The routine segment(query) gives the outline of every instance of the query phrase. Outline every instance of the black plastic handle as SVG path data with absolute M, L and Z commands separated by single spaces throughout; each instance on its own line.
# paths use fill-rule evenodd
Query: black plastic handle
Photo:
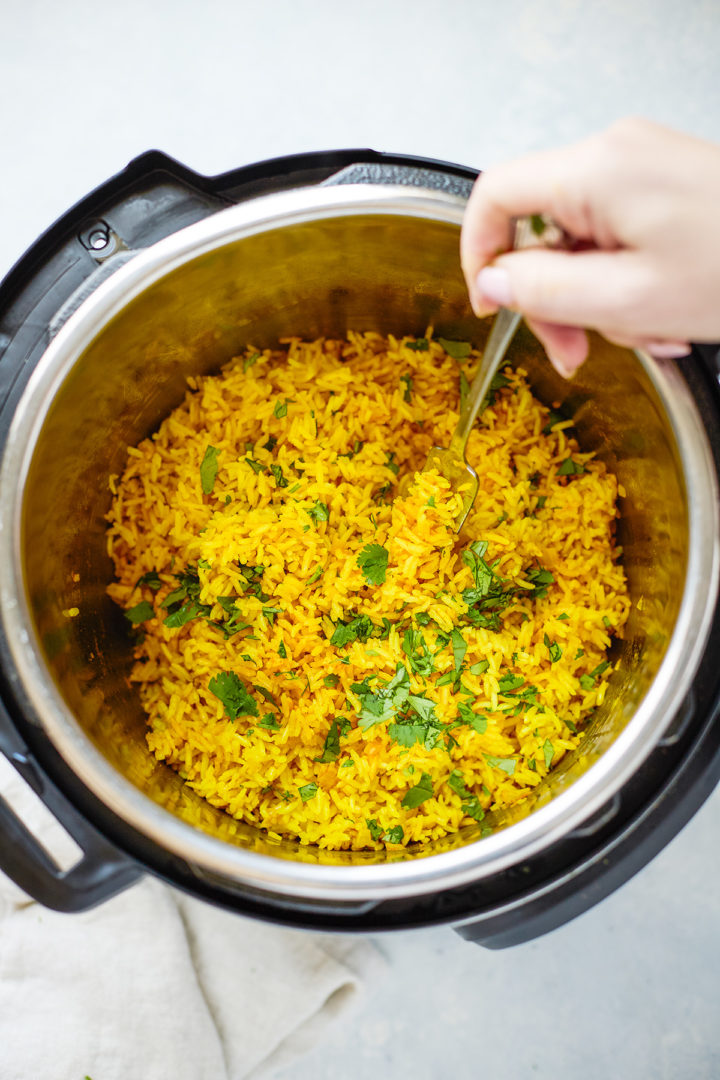
M 112 897 L 137 881 L 142 872 L 139 866 L 120 852 L 94 829 L 39 768 L 4 709 L 0 703 L 0 750 L 84 853 L 79 861 L 66 870 L 61 869 L 4 798 L 0 794 L 0 869 L 36 901 L 53 910 L 64 912 L 77 912 L 89 909 Z

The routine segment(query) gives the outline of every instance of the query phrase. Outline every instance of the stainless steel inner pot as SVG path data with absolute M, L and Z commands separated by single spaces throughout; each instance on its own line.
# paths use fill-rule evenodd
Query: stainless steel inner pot
M 625 491 L 618 533 L 634 605 L 609 693 L 580 746 L 521 806 L 493 818 L 494 834 L 480 840 L 477 825 L 429 846 L 398 855 L 328 853 L 289 842 L 273 843 L 258 830 L 236 822 L 195 796 L 169 768 L 154 761 L 145 747 L 143 713 L 127 678 L 132 656 L 124 618 L 104 593 L 113 571 L 105 549 L 105 516 L 110 503 L 109 477 L 122 471 L 128 446 L 147 436 L 183 397 L 187 375 L 210 372 L 249 343 L 263 348 L 286 336 L 344 335 L 348 329 L 421 334 L 432 324 L 439 335 L 482 343 L 488 327 L 471 315 L 457 253 L 464 200 L 446 193 L 388 186 L 309 187 L 258 198 L 209 217 L 129 259 L 67 318 L 37 367 L 14 416 L 0 475 L 0 594 L 3 621 L 21 689 L 39 724 L 77 776 L 113 813 L 156 844 L 187 862 L 199 878 L 232 887 L 335 902 L 418 895 L 480 879 L 528 858 L 589 820 L 638 769 L 681 711 L 706 639 L 718 588 L 717 484 L 702 421 L 676 367 L 593 339 L 591 358 L 571 383 L 558 378 L 527 331 L 512 345 L 508 360 L 521 360 L 539 397 L 573 416 L 583 448 L 596 451 L 616 473 Z M 81 613 L 74 619 L 62 613 L 75 606 Z

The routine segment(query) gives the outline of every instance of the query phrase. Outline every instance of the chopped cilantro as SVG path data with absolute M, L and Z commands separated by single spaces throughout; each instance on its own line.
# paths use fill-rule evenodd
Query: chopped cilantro
M 278 400 L 275 404 L 274 409 L 274 416 L 279 419 L 287 416 L 287 408 L 289 399 L 286 399 L 283 401 Z
M 544 507 L 547 500 L 547 495 L 540 495 L 537 499 L 536 505 L 536 509 L 541 509 Z
M 370 833 L 371 837 L 374 841 L 379 841 L 383 834 L 383 829 L 379 825 L 376 819 L 366 819 L 366 825 Z
M 342 621 L 337 623 L 329 643 L 339 648 L 356 641 L 365 642 L 378 629 L 366 615 L 361 615 L 355 617 L 347 622 Z
M 136 625 L 155 617 L 155 613 L 152 604 L 147 601 L 142 601 L 125 612 L 125 617 L 132 625 Z
M 350 721 L 342 717 L 336 717 L 331 722 L 329 730 L 325 740 L 323 752 L 321 756 L 313 759 L 320 763 L 327 763 L 335 761 L 339 755 L 340 751 L 340 737 L 346 735 L 350 731 L 351 727 Z
M 246 373 L 249 369 L 252 366 L 261 358 L 261 354 L 258 352 L 254 352 L 251 356 L 244 359 L 243 362 L 243 372 Z
M 590 675 L 582 674 L 579 679 L 580 686 L 587 691 L 592 690 L 595 686 L 595 679 Z
M 478 676 L 485 673 L 489 667 L 489 660 L 482 660 L 471 666 L 469 670 L 472 675 Z
M 136 587 L 144 584 L 154 591 L 161 587 L 162 582 L 156 569 L 152 569 L 141 576 L 136 583 Z
M 280 658 L 285 659 L 287 658 L 287 652 L 286 647 L 283 641 L 281 641 L 278 647 L 278 654 Z
M 371 585 L 382 585 L 385 581 L 389 554 L 387 548 L 377 544 L 369 544 L 364 547 L 357 558 L 357 564 L 363 572 L 366 582 Z
M 428 773 L 423 772 L 418 784 L 408 790 L 403 798 L 401 802 L 401 806 L 406 809 L 412 809 L 416 808 L 429 799 L 433 797 L 433 791 L 431 778 Z
M 413 351 L 428 351 L 429 345 L 427 338 L 419 338 L 414 341 L 406 341 L 405 346 Z
M 469 798 L 473 795 L 466 785 L 462 773 L 457 769 L 452 771 L 448 779 L 448 785 L 453 792 L 464 798 Z
M 317 501 L 309 509 L 305 508 L 309 516 L 317 523 L 329 520 L 329 508 L 324 502 Z
M 278 441 L 276 437 L 271 435 L 265 444 L 263 444 L 263 448 L 271 452 L 273 451 Z
M 610 620 L 607 616 L 603 616 L 602 620 L 605 627 L 605 628 L 609 630 L 612 629 L 612 624 Z
M 399 465 L 394 461 L 395 453 L 391 452 L 387 457 L 385 464 L 385 467 L 389 469 L 396 477 L 399 472 Z
M 282 608 L 268 606 L 262 607 L 262 614 L 272 626 L 274 624 L 275 618 L 278 614 L 284 613 Z
M 525 680 L 522 676 L 517 676 L 510 673 L 507 673 L 498 680 L 498 688 L 501 693 L 505 693 L 514 691 L 524 684 Z
M 386 831 L 382 837 L 382 840 L 387 843 L 396 844 L 400 844 L 404 837 L 404 831 L 402 826 L 398 825 L 393 827 Z
M 508 776 L 512 776 L 514 773 L 516 765 L 516 758 L 502 758 L 487 754 L 484 754 L 484 756 L 490 766 L 504 771 Z
M 451 340 L 440 337 L 438 341 L 448 355 L 454 359 L 460 361 L 468 357 L 471 351 L 471 344 L 468 342 Z
M 276 482 L 277 488 L 288 488 L 289 481 L 284 476 L 282 467 L 272 463 L 269 468 Z
M 323 677 L 324 685 L 328 688 L 334 688 L 339 684 L 340 680 L 339 676 L 335 674 L 330 674 Z
M 407 670 L 402 664 L 398 664 L 396 673 L 390 682 L 373 692 L 366 677 L 362 683 L 354 683 L 351 688 L 358 698 L 361 706 L 358 716 L 360 727 L 365 730 L 374 725 L 394 718 L 397 713 L 407 707 L 409 695 L 409 678 Z
M 570 619 L 569 618 L 568 614 L 563 612 L 559 615 L 556 617 L 560 620 L 566 621 Z
M 433 657 L 426 644 L 422 631 L 408 627 L 403 637 L 402 646 L 412 671 L 426 677 L 434 671 Z
M 303 803 L 307 802 L 316 795 L 318 788 L 317 783 L 313 781 L 297 789 Z
M 434 710 L 435 706 L 431 700 L 423 696 L 413 695 L 408 695 L 408 702 L 412 709 L 421 719 L 425 723 L 436 719 Z
M 268 712 L 262 716 L 258 722 L 258 726 L 270 730 L 277 730 L 280 726 L 280 725 L 278 720 L 274 713 Z
M 539 599 L 547 597 L 547 587 L 554 582 L 554 578 L 551 572 L 541 567 L 528 570 L 525 574 L 525 578 L 533 585 L 533 589 L 529 594 L 530 599 Z
M 458 629 L 452 629 L 450 637 L 452 645 L 455 671 L 459 672 L 462 666 L 467 649 L 467 643 Z
M 171 629 L 177 629 L 182 627 L 191 621 L 198 617 L 207 617 L 211 611 L 211 606 L 202 604 L 195 601 L 190 601 L 176 608 L 172 612 L 167 615 L 163 621 L 164 625 Z
M 584 654 L 584 650 L 582 648 L 578 648 L 574 659 L 576 660 L 581 658 Z
M 201 486 L 203 494 L 208 495 L 212 493 L 218 470 L 218 458 L 219 450 L 208 444 L 200 468 L 200 474 Z
M 590 673 L 591 677 L 595 677 L 599 676 L 605 672 L 610 666 L 610 661 L 603 661 Z
M 467 724 L 480 735 L 484 734 L 487 729 L 487 718 L 481 714 L 476 714 L 468 704 L 460 702 L 458 705 L 458 712 L 459 722 Z
M 552 763 L 555 751 L 552 743 L 547 738 L 543 745 L 543 752 L 545 765 L 546 769 L 549 769 Z
M 321 577 L 324 571 L 324 567 L 318 566 L 313 573 L 309 579 L 308 577 L 307 583 L 308 585 L 313 584 Z
M 265 465 L 249 456 L 248 456 L 243 459 L 245 463 L 249 465 L 253 470 L 257 474 L 262 473 L 266 471 L 266 467 Z
M 567 457 L 556 470 L 557 475 L 567 476 L 574 475 L 578 475 L 584 473 L 585 469 L 583 465 L 574 461 L 571 457 Z
M 543 429 L 543 434 L 548 435 L 551 433 L 553 426 L 563 421 L 564 417 L 558 412 L 554 410 L 550 410 L 547 422 Z
M 253 688 L 267 701 L 276 707 L 279 706 L 272 692 L 260 684 L 253 684 Z
M 429 507 L 435 508 L 436 506 L 436 500 L 434 495 L 428 499 L 426 505 Z
M 551 641 L 546 632 L 544 635 L 544 644 L 548 649 L 551 662 L 554 663 L 561 659 L 563 652 L 562 647 L 555 641 Z
M 343 762 L 340 766 L 340 768 L 345 768 L 352 767 L 355 763 L 353 758 L 348 758 L 347 760 Z
M 258 716 L 257 703 L 244 684 L 234 672 L 221 672 L 212 677 L 208 685 L 209 691 L 222 702 L 227 717 L 234 722 L 240 715 Z
M 403 393 L 403 400 L 406 402 L 411 402 L 412 398 L 413 380 L 410 374 L 407 373 L 400 376 L 400 381 L 405 383 L 405 389 Z

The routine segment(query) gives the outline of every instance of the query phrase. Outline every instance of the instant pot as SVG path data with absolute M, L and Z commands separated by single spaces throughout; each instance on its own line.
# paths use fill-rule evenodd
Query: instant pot
M 150 872 L 199 897 L 241 913 L 294 926 L 339 931 L 373 931 L 451 923 L 464 937 L 495 948 L 526 941 L 571 919 L 618 887 L 658 852 L 692 816 L 720 778 L 720 619 L 718 615 L 718 481 L 720 413 L 716 348 L 697 348 L 686 362 L 658 362 L 595 337 L 588 362 L 570 383 L 558 377 L 529 333 L 513 344 L 538 396 L 573 420 L 583 449 L 595 451 L 617 475 L 622 488 L 618 533 L 633 606 L 608 692 L 579 745 L 521 805 L 490 817 L 490 836 L 474 825 L 432 844 L 397 853 L 332 853 L 272 838 L 208 805 L 145 748 L 143 714 L 129 678 L 132 649 L 125 618 L 105 593 L 113 572 L 104 544 L 111 475 L 121 473 L 128 446 L 146 437 L 184 396 L 187 376 L 212 371 L 249 344 L 264 348 L 287 336 L 343 335 L 350 329 L 422 335 L 431 324 L 441 336 L 482 344 L 489 327 L 472 316 L 459 267 L 458 246 L 463 209 L 476 173 L 460 166 L 363 150 L 311 154 L 278 159 L 212 178 L 201 177 L 159 152 L 146 153 L 75 206 L 37 241 L 0 285 L 0 749 L 81 847 L 82 858 L 63 872 L 5 801 L 0 798 L 0 868 L 35 899 L 56 910 L 77 911 L 96 905 Z

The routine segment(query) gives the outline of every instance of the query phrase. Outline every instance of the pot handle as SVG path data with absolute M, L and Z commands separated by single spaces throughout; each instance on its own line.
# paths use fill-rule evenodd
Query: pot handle
M 0 869 L 34 900 L 51 909 L 62 912 L 80 912 L 98 905 L 133 884 L 141 875 L 141 869 L 106 840 L 91 826 L 40 769 L 21 740 L 0 702 L 0 751 L 82 850 L 82 858 L 67 870 L 61 868 L 0 793 Z

